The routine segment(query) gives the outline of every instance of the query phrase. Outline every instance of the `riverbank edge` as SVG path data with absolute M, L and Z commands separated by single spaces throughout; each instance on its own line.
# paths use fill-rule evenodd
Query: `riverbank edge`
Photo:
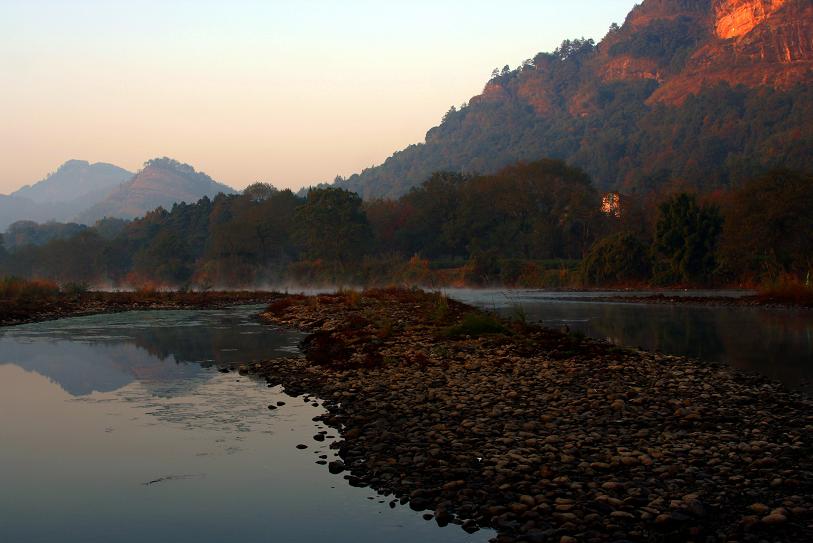
M 342 441 L 333 444 L 343 461 L 330 464 L 332 473 L 345 472 L 350 485 L 368 486 L 434 518 L 440 525 L 457 521 L 469 532 L 486 526 L 498 530 L 497 541 L 608 541 L 613 540 L 670 541 L 716 534 L 744 541 L 776 536 L 791 540 L 813 536 L 809 498 L 813 490 L 810 433 L 813 428 L 813 403 L 771 381 L 716 364 L 631 350 L 518 322 L 500 321 L 499 333 L 451 336 L 467 315 L 484 313 L 436 294 L 388 289 L 367 292 L 279 298 L 260 317 L 267 322 L 311 333 L 303 344 L 306 355 L 240 368 L 293 395 L 308 394 L 321 398 L 328 413 L 319 419 L 339 431 Z M 662 450 L 663 440 L 688 431 L 695 458 L 689 465 L 726 465 L 725 477 L 750 481 L 743 490 L 738 484 L 687 484 L 678 473 L 689 466 Z M 639 482 L 634 470 L 667 479 L 653 485 L 669 497 L 630 498 Z M 775 438 L 754 447 L 736 438 L 744 432 L 758 438 L 766 412 Z M 741 457 L 743 450 L 762 450 L 757 460 L 746 455 L 744 468 L 720 459 L 719 447 Z M 538 408 L 516 407 L 524 402 L 558 403 L 565 391 L 567 409 L 545 413 Z M 584 447 L 583 427 L 592 428 L 600 447 Z M 764 468 L 776 466 L 783 459 L 786 479 L 767 476 Z M 707 400 L 709 383 L 730 394 L 714 393 L 715 403 Z M 584 390 L 597 399 L 585 406 Z M 646 419 L 646 407 L 658 414 Z M 723 437 L 733 441 L 725 446 L 718 445 Z M 499 406 L 508 405 L 508 419 Z
M 150 293 L 132 292 L 92 292 L 76 296 L 64 296 L 44 300 L 0 301 L 0 327 L 10 326 L 55 320 L 64 318 L 108 314 L 130 311 L 167 310 L 194 310 L 219 309 L 239 305 L 258 305 L 267 304 L 284 295 L 276 292 L 255 291 L 219 292 L 186 292 L 163 291 Z
M 813 310 L 813 305 L 806 303 L 791 303 L 760 295 L 751 295 L 739 297 L 711 296 L 694 296 L 672 295 L 658 292 L 652 294 L 637 296 L 587 296 L 576 299 L 569 297 L 551 297 L 551 299 L 559 301 L 570 301 L 606 303 L 646 304 L 653 305 L 686 306 L 724 307 L 756 308 L 776 310 L 801 311 L 808 311 Z

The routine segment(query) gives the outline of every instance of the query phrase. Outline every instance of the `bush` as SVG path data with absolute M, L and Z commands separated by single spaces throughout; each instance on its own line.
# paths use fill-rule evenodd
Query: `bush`
M 477 337 L 489 334 L 510 334 L 510 331 L 500 322 L 495 318 L 487 314 L 481 313 L 470 313 L 465 315 L 460 323 L 445 329 L 444 336 L 451 338 L 458 338 L 467 336 L 472 337 Z
M 583 260 L 580 271 L 583 282 L 589 285 L 611 285 L 635 283 L 644 281 L 649 278 L 651 271 L 651 266 L 646 246 L 636 237 L 629 233 L 620 233 L 600 240 L 593 245 Z
M 89 286 L 85 283 L 81 283 L 71 282 L 63 285 L 62 292 L 67 295 L 75 297 L 85 295 L 89 290 Z
M 464 280 L 466 284 L 482 286 L 495 283 L 500 278 L 500 263 L 494 251 L 475 253 L 465 267 L 464 272 Z

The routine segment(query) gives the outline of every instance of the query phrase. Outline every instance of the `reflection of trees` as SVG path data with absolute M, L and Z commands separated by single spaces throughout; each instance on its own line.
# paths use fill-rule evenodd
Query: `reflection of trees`
M 761 308 L 682 306 L 545 301 L 523 304 L 530 320 L 541 320 L 555 327 L 559 321 L 565 321 L 573 331 L 580 331 L 590 336 L 609 340 L 616 344 L 693 357 L 702 360 L 727 363 L 737 368 L 760 373 L 795 387 L 813 377 L 813 313 L 765 310 Z M 813 383 L 803 388 L 813 391 Z M 505 309 L 505 314 L 510 317 L 510 309 Z
M 793 386 L 813 378 L 813 313 L 794 313 L 761 309 L 751 309 L 732 314 L 720 319 L 721 334 L 726 338 L 725 346 L 728 360 L 731 364 L 744 369 L 756 371 L 780 380 Z M 806 389 L 812 389 L 809 384 Z
M 712 311 L 702 311 L 707 308 L 648 306 L 621 304 L 599 304 L 596 318 L 590 320 L 590 326 L 595 331 L 587 331 L 591 336 L 608 338 L 615 343 L 714 361 L 721 359 L 724 348 L 713 321 Z

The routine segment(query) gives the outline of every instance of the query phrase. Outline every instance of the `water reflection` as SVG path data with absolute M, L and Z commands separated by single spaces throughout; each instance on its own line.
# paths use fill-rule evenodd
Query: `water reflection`
M 13 361 L 21 367 L 48 377 L 74 396 L 114 391 L 136 380 L 147 383 L 159 394 L 178 392 L 175 387 L 161 393 L 158 384 L 164 382 L 180 383 L 182 391 L 197 384 L 191 377 L 211 376 L 202 369 L 212 365 L 225 366 L 292 354 L 302 334 L 262 325 L 255 318 L 261 306 L 232 310 L 196 312 L 184 311 L 158 311 L 89 316 L 0 329 L 0 350 L 3 361 Z
M 782 310 L 746 307 L 678 306 L 579 301 L 579 295 L 566 300 L 556 299 L 561 293 L 541 293 L 533 291 L 466 291 L 450 291 L 453 297 L 511 316 L 516 312 L 516 307 L 521 306 L 528 319 L 556 327 L 566 324 L 572 331 L 580 331 L 588 336 L 607 339 L 616 344 L 688 356 L 710 361 L 724 362 L 742 370 L 753 371 L 781 381 L 790 387 L 813 393 L 813 312 L 802 310 Z
M 5 329 L 0 332 L 0 507 L 0 542 L 26 543 L 60 541 L 65 543 L 171 541 L 182 543 L 335 541 L 340 542 L 485 542 L 493 535 L 485 531 L 470 536 L 457 527 L 441 529 L 407 508 L 391 509 L 383 498 L 350 485 L 314 462 L 320 456 L 332 458 L 331 439 L 316 443 L 311 436 L 325 428 L 311 421 L 323 408 L 232 373 L 224 374 L 207 365 L 264 359 L 293 351 L 300 335 L 259 325 L 255 320 L 256 307 L 219 312 L 148 312 L 72 319 Z M 266 405 L 280 401 L 286 404 L 272 412 Z M 304 452 L 295 448 L 300 442 L 310 445 Z

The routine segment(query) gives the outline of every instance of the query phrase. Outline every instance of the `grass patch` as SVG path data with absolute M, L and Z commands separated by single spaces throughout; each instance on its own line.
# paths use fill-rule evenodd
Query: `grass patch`
M 501 334 L 510 335 L 511 333 L 502 323 L 492 316 L 484 313 L 468 313 L 463 318 L 461 322 L 457 324 L 447 328 L 443 332 L 444 336 L 452 339 L 464 337 L 477 337 L 490 334 Z
M 443 293 L 439 292 L 433 294 L 434 302 L 431 312 L 431 319 L 436 323 L 444 323 L 449 318 L 450 310 L 448 296 Z

